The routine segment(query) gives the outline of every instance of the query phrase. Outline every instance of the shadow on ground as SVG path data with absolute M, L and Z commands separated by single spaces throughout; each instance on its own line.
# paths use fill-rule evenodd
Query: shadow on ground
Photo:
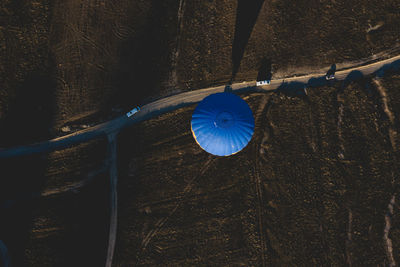
M 123 43 L 120 49 L 120 57 L 116 72 L 114 75 L 115 79 L 116 91 L 110 102 L 110 107 L 117 106 L 121 106 L 125 109 L 129 108 L 136 104 L 143 104 L 150 95 L 154 95 L 164 85 L 161 83 L 167 79 L 170 67 L 171 47 L 171 39 L 174 35 L 175 29 L 167 28 L 168 23 L 172 15 L 172 11 L 176 12 L 177 7 L 171 5 L 166 1 L 153 1 L 145 25 L 137 35 L 132 36 Z
M 245 49 L 250 37 L 252 31 L 262 6 L 265 0 L 254 0 L 252 1 L 238 0 L 238 4 L 237 9 L 235 31 L 234 38 L 232 48 L 232 65 L 233 65 L 231 82 L 234 79 L 239 69 L 240 63 L 242 59 Z
M 26 78 L 18 90 L 13 102 L 10 106 L 9 110 L 5 117 L 1 126 L 1 133 L 0 146 L 9 147 L 23 144 L 27 144 L 48 139 L 50 136 L 50 129 L 53 123 L 53 116 L 55 112 L 55 105 L 54 92 L 56 85 L 54 79 L 49 74 L 37 73 L 31 73 Z
M 44 158 L 35 156 L 37 157 L 28 157 L 3 160 L 0 164 L 1 173 L 0 190 L 0 214 L 1 218 L 0 223 L 0 238 L 4 243 L 8 250 L 13 266 L 27 266 L 26 249 L 28 247 L 29 237 L 32 227 L 32 221 L 33 217 L 32 210 L 37 204 L 37 198 L 44 181 L 44 173 L 47 161 Z
M 44 182 L 44 173 L 47 166 L 47 161 L 46 157 L 36 155 L 3 160 L 0 163 L 0 217 L 0 238 L 8 249 L 13 266 L 26 266 L 25 251 L 31 228 L 32 220 L 32 210 L 35 204 L 32 198 L 39 194 Z M 52 71 L 55 67 L 51 65 L 46 72 L 33 72 L 28 74 L 17 90 L 13 101 L 10 105 L 4 119 L 2 120 L 0 137 L 0 147 L 7 147 L 37 142 L 49 138 L 51 134 L 50 130 L 53 124 L 53 116 L 55 113 L 55 97 L 54 93 L 56 85 Z
M 260 67 L 258 71 L 257 79 L 255 80 L 259 81 L 270 80 L 272 79 L 272 73 L 271 60 L 267 58 L 263 58 L 261 62 Z

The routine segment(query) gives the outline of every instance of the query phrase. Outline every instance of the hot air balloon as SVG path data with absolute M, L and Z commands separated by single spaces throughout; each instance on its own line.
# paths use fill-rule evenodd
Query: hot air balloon
M 254 132 L 254 120 L 251 109 L 245 101 L 235 94 L 224 92 L 210 95 L 203 99 L 197 106 L 192 115 L 191 128 L 194 138 L 201 148 L 214 155 L 221 156 L 228 156 L 236 153 L 242 150 L 250 141 Z

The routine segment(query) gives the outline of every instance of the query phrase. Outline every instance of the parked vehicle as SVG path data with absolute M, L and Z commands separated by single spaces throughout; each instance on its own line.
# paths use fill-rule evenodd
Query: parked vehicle
M 326 80 L 331 80 L 335 79 L 335 78 L 334 74 L 330 74 L 332 75 L 327 75 L 325 76 Z
M 327 71 L 326 76 L 325 75 L 326 80 L 331 80 L 335 79 L 336 65 L 337 64 L 332 64 L 330 69 Z
M 256 82 L 256 86 L 269 85 L 270 84 L 270 80 L 265 80 L 263 81 L 258 81 Z
M 136 107 L 127 113 L 126 114 L 127 117 L 131 117 L 132 116 L 136 113 L 140 111 L 140 107 L 138 106 Z

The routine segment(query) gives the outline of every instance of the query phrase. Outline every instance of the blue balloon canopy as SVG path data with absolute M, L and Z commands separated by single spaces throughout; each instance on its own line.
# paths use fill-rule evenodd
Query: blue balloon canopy
M 223 156 L 228 156 L 236 153 L 242 150 L 250 141 L 254 132 L 254 119 L 250 108 L 247 103 L 235 94 L 223 92 L 210 95 L 203 99 L 197 106 L 192 115 L 191 128 L 194 138 L 201 148 L 214 155 Z

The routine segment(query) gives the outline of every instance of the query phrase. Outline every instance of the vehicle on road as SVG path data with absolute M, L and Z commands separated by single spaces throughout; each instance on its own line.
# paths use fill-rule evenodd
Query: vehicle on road
M 327 72 L 325 77 L 327 81 L 328 80 L 332 80 L 335 79 L 336 65 L 337 64 L 332 64 L 330 68 Z
M 256 86 L 269 85 L 270 84 L 270 80 L 265 80 L 263 81 L 258 81 L 256 82 Z
M 131 117 L 132 116 L 136 113 L 140 111 L 140 107 L 138 106 L 136 107 L 127 113 L 126 114 L 127 117 Z
M 326 80 L 331 80 L 335 79 L 335 77 L 332 73 L 331 75 L 327 75 L 325 76 Z

